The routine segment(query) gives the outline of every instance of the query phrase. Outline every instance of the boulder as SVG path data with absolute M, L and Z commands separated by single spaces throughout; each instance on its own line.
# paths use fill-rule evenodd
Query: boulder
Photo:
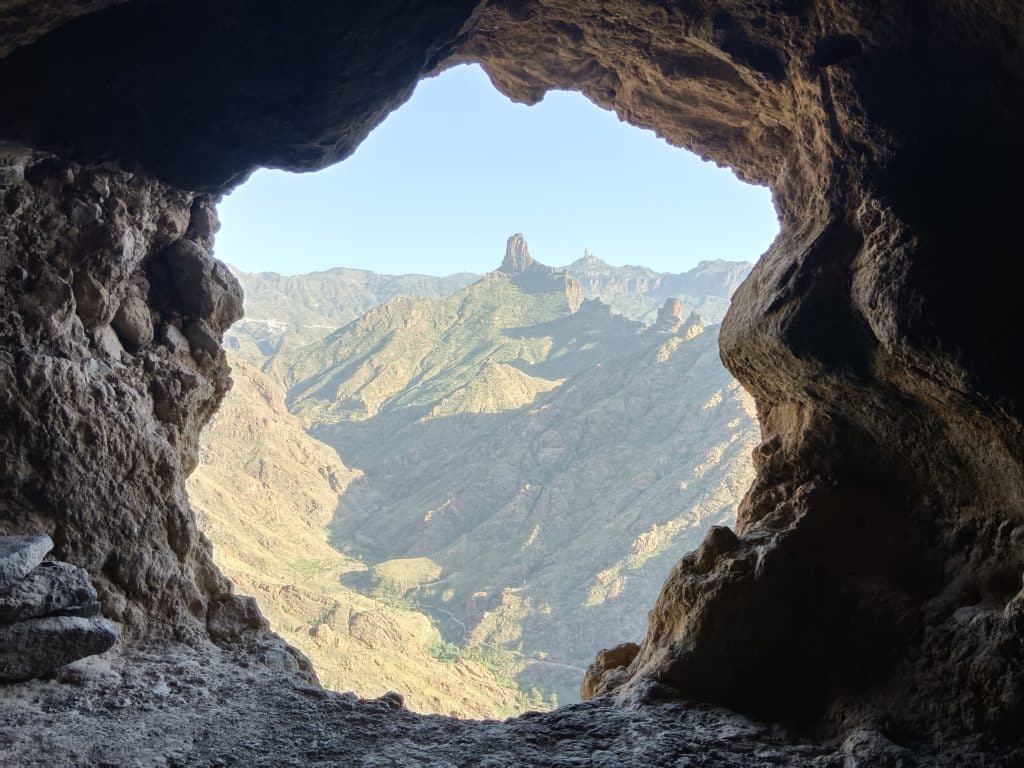
M 4 590 L 12 586 L 26 576 L 42 562 L 43 558 L 53 548 L 53 542 L 47 534 L 31 534 L 0 537 L 0 590 Z
M 88 573 L 83 569 L 64 562 L 42 562 L 24 578 L 0 593 L 0 622 L 8 623 L 46 616 L 59 615 L 90 617 L 98 614 L 99 606 L 96 589 L 92 586 Z
M 58 616 L 32 619 L 0 626 L 0 681 L 16 682 L 46 675 L 65 665 L 82 658 L 104 652 L 112 647 L 117 638 L 117 631 L 113 624 L 104 619 L 72 616 Z
M 130 350 L 135 351 L 151 344 L 154 337 L 154 329 L 149 307 L 141 296 L 131 293 L 124 298 L 113 319 L 113 327 L 117 332 L 123 345 Z
M 626 670 L 639 653 L 640 646 L 632 642 L 627 642 L 618 645 L 613 648 L 599 651 L 594 661 L 587 668 L 581 687 L 580 697 L 584 700 L 588 700 L 598 695 L 609 692 L 629 679 Z
M 243 294 L 238 281 L 223 264 L 214 259 L 200 244 L 187 240 L 179 240 L 170 246 L 164 255 L 174 285 L 179 294 L 180 306 L 192 318 L 205 320 L 216 333 L 220 334 L 232 324 L 242 317 Z
M 81 271 L 75 278 L 72 288 L 76 304 L 76 310 L 85 327 L 90 329 L 107 324 L 112 320 L 118 309 L 118 302 L 109 289 L 95 276 Z
M 268 624 L 261 614 L 255 599 L 249 596 L 239 595 L 228 595 L 211 603 L 208 610 L 207 627 L 211 638 L 217 641 L 235 640 L 243 633 L 248 631 L 266 629 Z

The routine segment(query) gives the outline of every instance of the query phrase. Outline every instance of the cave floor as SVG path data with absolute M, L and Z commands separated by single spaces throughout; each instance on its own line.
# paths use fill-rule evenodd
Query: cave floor
M 240 651 L 176 646 L 122 648 L 72 665 L 54 679 L 0 687 L 0 765 L 21 768 L 67 766 L 194 768 L 218 766 L 438 766 L 452 767 L 547 766 L 641 767 L 808 766 L 815 768 L 854 768 L 872 766 L 1012 766 L 1012 759 L 977 753 L 916 754 L 894 745 L 875 731 L 856 731 L 841 744 L 794 743 L 782 731 L 718 709 L 657 699 L 657 688 L 650 689 L 647 703 L 622 706 L 607 697 L 545 713 L 532 713 L 507 721 L 464 721 L 438 715 L 424 716 L 409 712 L 388 699 L 366 700 L 309 686 L 295 675 L 294 664 L 279 644 Z

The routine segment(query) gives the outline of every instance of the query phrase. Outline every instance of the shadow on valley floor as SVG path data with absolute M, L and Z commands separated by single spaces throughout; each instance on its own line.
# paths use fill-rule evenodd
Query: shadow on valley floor
M 582 672 L 597 650 L 628 640 L 639 641 L 646 629 L 646 615 L 674 562 L 699 543 L 709 525 L 732 523 L 736 503 L 750 482 L 750 453 L 758 436 L 748 398 L 719 364 L 715 332 L 687 340 L 658 362 L 658 345 L 642 344 L 613 364 L 595 364 L 576 373 L 555 390 L 539 394 L 531 405 L 511 411 L 427 418 L 427 408 L 382 411 L 371 419 L 318 425 L 312 435 L 337 449 L 347 464 L 365 473 L 344 492 L 330 526 L 332 546 L 366 563 L 367 572 L 347 574 L 345 583 L 361 592 L 430 613 L 447 642 L 517 680 L 522 687 L 555 691 L 562 702 L 576 700 Z

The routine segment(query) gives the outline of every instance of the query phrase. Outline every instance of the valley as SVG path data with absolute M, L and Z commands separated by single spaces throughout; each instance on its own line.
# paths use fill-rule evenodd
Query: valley
M 749 456 L 759 437 L 752 401 L 720 365 L 716 326 L 749 265 L 707 261 L 687 274 L 662 275 L 640 267 L 610 267 L 589 254 L 560 271 L 534 262 L 521 235 L 511 237 L 501 267 L 485 276 L 389 277 L 347 269 L 294 277 L 237 273 L 246 291 L 247 317 L 227 333 L 235 388 L 203 436 L 203 454 L 188 489 L 219 564 L 243 591 L 255 595 L 274 629 L 311 658 L 325 685 L 370 696 L 397 689 L 412 709 L 471 717 L 504 717 L 514 712 L 576 701 L 583 670 L 596 651 L 627 638 L 643 621 L 669 569 L 713 524 L 730 523 L 753 475 Z

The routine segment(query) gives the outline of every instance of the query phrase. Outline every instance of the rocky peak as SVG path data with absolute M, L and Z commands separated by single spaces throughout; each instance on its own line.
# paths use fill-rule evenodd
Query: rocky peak
M 602 271 L 608 269 L 608 265 L 593 253 L 589 248 L 585 248 L 583 256 L 568 266 L 567 269 L 575 269 L 586 272 Z
M 519 232 L 508 238 L 504 260 L 497 271 L 511 276 L 512 282 L 525 292 L 534 294 L 564 291 L 571 312 L 575 312 L 583 300 L 582 289 L 579 283 L 564 270 L 555 269 L 538 262 L 531 256 L 524 236 Z
M 673 297 L 667 299 L 662 307 L 659 309 L 658 316 L 654 325 L 654 331 L 662 333 L 673 333 L 677 332 L 682 324 L 684 308 L 682 302 L 677 298 Z
M 526 240 L 521 233 L 517 233 L 508 238 L 505 256 L 499 271 L 511 274 L 521 274 L 527 271 L 536 264 L 535 260 L 531 257 Z

